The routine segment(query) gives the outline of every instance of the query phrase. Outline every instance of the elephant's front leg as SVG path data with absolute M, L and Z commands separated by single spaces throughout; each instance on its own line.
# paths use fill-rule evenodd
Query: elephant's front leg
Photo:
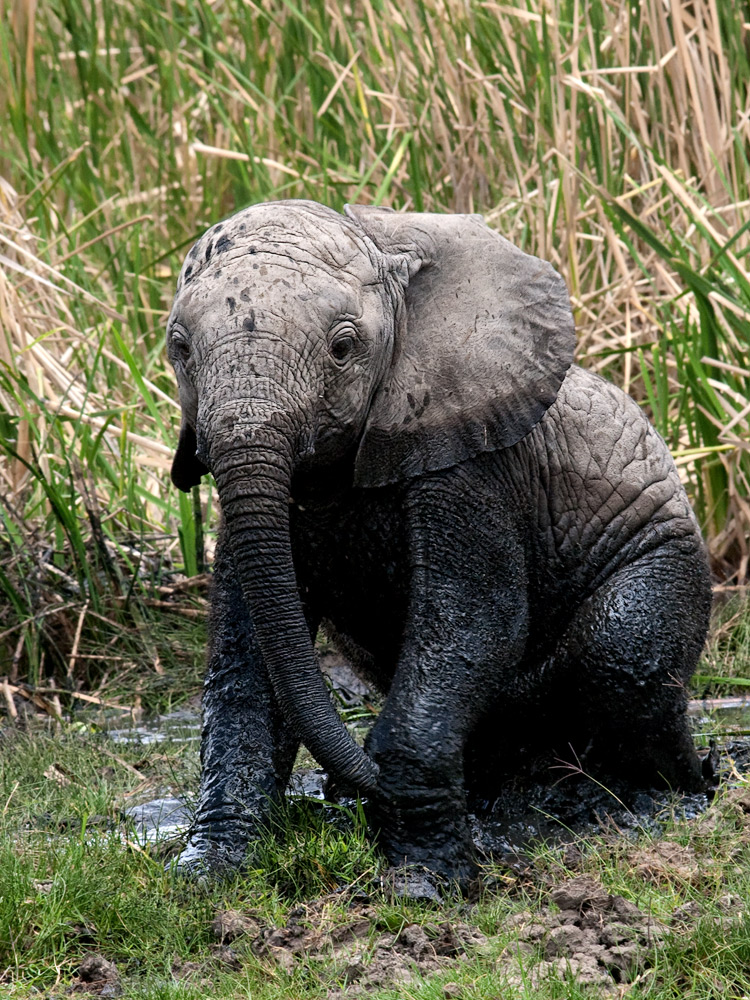
M 275 699 L 251 621 L 235 573 L 225 531 L 221 531 L 217 547 L 210 619 L 210 644 L 203 696 L 203 721 L 201 741 L 201 777 L 199 801 L 187 844 L 176 865 L 181 873 L 197 877 L 230 874 L 241 866 L 250 841 L 254 839 L 267 821 L 272 804 L 284 794 L 299 742 L 290 732 Z
M 379 767 L 378 789 L 371 802 L 371 824 L 378 830 L 379 842 L 394 866 L 417 864 L 464 888 L 477 872 L 467 814 L 464 753 L 468 739 L 481 717 L 501 700 L 502 679 L 521 657 L 525 640 L 526 611 L 515 594 L 498 594 L 485 603 L 481 589 L 462 594 L 458 603 L 453 583 L 432 578 L 420 611 L 409 627 L 399 666 L 385 706 L 369 738 L 367 749 Z
M 396 703 L 389 700 L 369 738 L 367 749 L 380 768 L 377 792 L 370 798 L 368 818 L 389 861 L 394 866 L 421 865 L 442 878 L 465 886 L 475 874 L 472 843 L 468 824 L 463 769 L 464 734 L 441 698 L 414 692 L 413 697 L 402 697 Z

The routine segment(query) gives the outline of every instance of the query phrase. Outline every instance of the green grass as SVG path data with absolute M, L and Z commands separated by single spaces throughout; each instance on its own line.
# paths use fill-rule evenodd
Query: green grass
M 693 681 L 694 697 L 704 697 L 710 695 L 749 694 L 750 676 L 750 612 L 747 595 L 736 595 L 723 602 L 719 603 L 714 613 L 710 638 Z
M 63 996 L 86 953 L 98 952 L 117 965 L 126 997 L 307 998 L 319 998 L 342 980 L 348 959 L 314 948 L 285 963 L 252 943 L 264 928 L 283 927 L 296 918 L 304 930 L 332 933 L 351 924 L 350 896 L 335 889 L 350 884 L 371 895 L 367 916 L 370 926 L 356 945 L 368 958 L 380 940 L 416 923 L 434 938 L 443 924 L 472 926 L 487 940 L 423 978 L 418 973 L 409 985 L 376 987 L 373 999 L 435 1000 L 445 996 L 446 983 L 456 983 L 462 997 L 555 998 L 600 997 L 603 992 L 557 975 L 535 986 L 530 975 L 541 954 L 527 958 L 528 984 L 507 985 L 509 967 L 503 955 L 517 937 L 511 918 L 522 911 L 540 912 L 551 887 L 582 874 L 595 878 L 610 892 L 623 895 L 655 919 L 669 923 L 674 910 L 693 901 L 702 911 L 684 924 L 675 924 L 662 945 L 650 956 L 628 995 L 659 1000 L 680 996 L 700 1000 L 711 995 L 742 997 L 750 987 L 747 918 L 744 911 L 750 883 L 746 786 L 722 796 L 708 813 L 690 822 L 666 817 L 665 841 L 687 852 L 677 863 L 653 857 L 654 840 L 611 832 L 578 839 L 574 852 L 563 844 L 533 842 L 521 864 L 485 868 L 490 890 L 475 903 L 447 902 L 443 908 L 393 901 L 377 891 L 383 863 L 367 839 L 355 813 L 339 824 L 324 821 L 318 808 L 296 806 L 277 824 L 277 838 L 266 838 L 252 854 L 248 874 L 229 883 L 200 891 L 175 880 L 163 868 L 170 846 L 140 845 L 119 816 L 127 804 L 194 787 L 197 764 L 195 747 L 168 741 L 150 746 L 116 743 L 79 725 L 56 732 L 42 728 L 3 736 L 0 784 L 0 978 L 4 997 Z M 223 961 L 212 922 L 218 911 L 237 910 L 251 921 L 252 930 L 232 941 L 232 966 Z

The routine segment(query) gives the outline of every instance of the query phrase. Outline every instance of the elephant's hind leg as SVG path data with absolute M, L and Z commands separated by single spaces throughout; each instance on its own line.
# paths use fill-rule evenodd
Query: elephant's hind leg
M 625 779 L 634 787 L 666 786 L 685 791 L 701 791 L 705 785 L 686 719 L 686 686 L 696 666 L 708 628 L 711 597 L 710 583 L 702 552 L 687 539 L 668 544 L 617 570 L 578 610 L 545 672 L 552 688 L 561 694 L 561 708 L 571 720 L 569 745 L 580 755 L 585 769 Z
M 249 843 L 267 822 L 273 802 L 284 794 L 299 742 L 292 736 L 277 704 L 236 577 L 230 551 L 222 531 L 217 547 L 211 609 L 211 640 L 203 696 L 203 721 L 201 741 L 201 781 L 199 799 L 188 842 L 176 866 L 181 873 L 197 877 L 230 873 L 241 866 Z

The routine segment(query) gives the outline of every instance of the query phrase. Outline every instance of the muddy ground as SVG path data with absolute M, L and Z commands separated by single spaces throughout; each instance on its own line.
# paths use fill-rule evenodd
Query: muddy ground
M 466 988 L 451 979 L 451 973 L 471 960 L 489 961 L 508 987 L 541 988 L 548 978 L 571 978 L 600 998 L 621 997 L 654 966 L 658 949 L 668 934 L 683 934 L 703 916 L 697 902 L 675 909 L 668 921 L 663 921 L 619 895 L 612 894 L 591 877 L 581 876 L 550 886 L 541 907 L 515 913 L 504 922 L 500 935 L 483 933 L 472 921 L 472 907 L 466 905 L 464 918 L 443 919 L 437 911 L 433 921 L 422 924 L 400 921 L 357 890 L 336 893 L 295 907 L 281 926 L 268 925 L 258 911 L 218 910 L 211 925 L 215 940 L 210 959 L 202 962 L 175 962 L 171 971 L 175 979 L 208 991 L 218 970 L 239 970 L 252 958 L 259 961 L 271 976 L 277 968 L 287 973 L 302 972 L 325 987 L 327 1000 L 362 997 L 383 989 L 399 989 L 421 977 L 439 974 L 444 998 L 460 1000 Z M 646 880 L 663 881 L 700 878 L 699 864 L 693 850 L 667 840 L 630 853 Z M 123 995 L 117 967 L 97 953 L 87 954 L 65 995 L 85 993 L 103 997 Z M 726 894 L 718 907 L 728 922 L 744 915 L 745 901 Z M 750 822 L 750 796 L 745 790 L 728 805 Z
M 724 784 L 714 805 L 705 795 L 681 797 L 600 787 L 579 773 L 548 784 L 508 789 L 472 826 L 480 858 L 489 863 L 472 900 L 448 899 L 419 923 L 399 900 L 387 873 L 365 893 L 355 884 L 296 906 L 274 923 L 266 910 L 250 905 L 214 911 L 211 926 L 213 944 L 195 960 L 173 959 L 171 978 L 209 997 L 218 978 L 254 967 L 264 976 L 290 975 L 320 986 L 329 1000 L 403 989 L 428 975 L 437 979 L 445 999 L 466 997 L 466 967 L 490 968 L 508 988 L 545 991 L 545 981 L 570 979 L 596 996 L 618 998 L 656 969 L 659 948 L 671 937 L 691 934 L 704 918 L 735 923 L 745 914 L 743 898 L 715 892 L 721 861 L 713 862 L 706 847 L 719 830 L 734 829 L 738 845 L 750 845 L 750 794 L 742 777 L 750 761 L 750 743 L 741 739 L 724 741 L 719 765 Z M 190 799 L 167 794 L 122 810 L 118 822 L 160 861 L 179 849 L 179 839 L 189 821 Z M 657 916 L 650 906 L 608 891 L 591 873 L 586 842 L 602 834 L 640 884 L 678 893 L 680 901 Z M 129 969 L 119 968 L 101 942 L 78 963 L 74 975 L 45 996 L 56 998 L 73 995 L 128 996 Z M 187 746 L 188 754 L 197 754 L 199 720 L 196 712 L 181 712 L 160 720 L 98 734 L 112 748 L 167 739 Z M 296 809 L 319 811 L 328 823 L 351 828 L 352 815 L 325 802 L 326 776 L 310 767 L 298 770 L 290 787 L 291 823 Z M 350 709 L 366 704 L 369 694 L 337 668 L 331 685 Z M 549 844 L 560 861 L 556 869 L 541 871 L 533 854 L 540 841 Z M 491 895 L 516 901 L 489 924 L 482 906 Z M 687 845 L 661 835 L 677 819 L 692 831 Z M 533 904 L 519 912 L 518 898 L 533 900 Z M 707 911 L 697 898 L 705 887 Z M 59 775 L 44 773 L 46 780 L 60 782 Z M 109 830 L 113 820 L 101 817 Z

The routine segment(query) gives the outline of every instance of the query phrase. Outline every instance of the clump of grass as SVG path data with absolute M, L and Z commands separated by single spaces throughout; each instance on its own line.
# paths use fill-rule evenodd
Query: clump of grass
M 381 864 L 367 835 L 367 824 L 361 808 L 352 810 L 341 807 L 341 823 L 335 823 L 321 810 L 302 800 L 300 804 L 279 808 L 270 835 L 262 841 L 252 855 L 252 867 L 276 888 L 282 898 L 293 901 L 315 897 L 357 884 L 364 891 L 370 888 Z

